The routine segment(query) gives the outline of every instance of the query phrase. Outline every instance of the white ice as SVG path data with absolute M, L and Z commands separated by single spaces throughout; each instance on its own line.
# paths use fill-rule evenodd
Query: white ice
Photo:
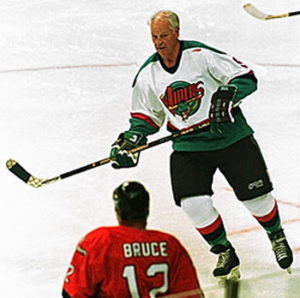
M 223 291 L 210 276 L 216 260 L 182 211 L 173 204 L 169 175 L 170 143 L 142 152 L 138 168 L 117 171 L 106 165 L 41 188 L 34 189 L 20 181 L 7 170 L 5 164 L 7 159 L 14 158 L 36 177 L 49 178 L 108 156 L 111 145 L 120 132 L 128 128 L 131 83 L 139 67 L 154 51 L 146 21 L 156 11 L 164 8 L 176 11 L 181 18 L 181 38 L 198 40 L 230 53 L 253 66 L 259 81 L 259 90 L 243 102 L 242 107 L 260 145 L 269 169 L 275 189 L 273 193 L 279 201 L 280 212 L 286 233 L 294 252 L 293 274 L 289 275 L 276 265 L 269 241 L 264 232 L 241 204 L 237 201 L 224 178 L 218 172 L 214 181 L 214 201 L 222 216 L 230 238 L 240 256 L 242 276 L 241 297 L 300 297 L 300 211 L 299 179 L 300 161 L 300 103 L 299 99 L 300 73 L 300 16 L 267 21 L 261 21 L 250 16 L 242 8 L 244 1 L 191 0 L 187 1 L 171 0 L 150 1 L 142 0 L 61 0 L 0 0 L 0 175 L 1 179 L 0 196 L 0 296 L 7 298 L 60 297 L 62 282 L 76 243 L 85 233 L 99 226 L 116 224 L 111 197 L 113 189 L 123 181 L 133 179 L 142 181 L 150 191 L 152 199 L 149 228 L 164 230 L 177 236 L 189 251 L 196 266 L 200 281 L 208 297 L 223 297 Z M 266 13 L 281 13 L 300 9 L 298 0 L 265 0 L 252 3 Z M 168 134 L 164 127 L 152 140 Z

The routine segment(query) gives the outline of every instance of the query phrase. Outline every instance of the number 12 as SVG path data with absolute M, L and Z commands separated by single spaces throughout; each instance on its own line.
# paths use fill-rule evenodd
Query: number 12
M 161 263 L 157 264 L 152 264 L 147 268 L 146 275 L 148 277 L 152 277 L 156 275 L 157 274 L 162 273 L 163 275 L 163 282 L 162 286 L 158 288 L 154 288 L 149 291 L 149 294 L 150 298 L 155 298 L 157 294 L 162 293 L 166 293 L 168 289 L 168 264 L 164 263 Z M 129 266 L 125 266 L 122 273 L 122 277 L 126 279 L 131 298 L 140 298 L 140 295 L 138 290 L 136 273 L 134 265 L 127 265 Z

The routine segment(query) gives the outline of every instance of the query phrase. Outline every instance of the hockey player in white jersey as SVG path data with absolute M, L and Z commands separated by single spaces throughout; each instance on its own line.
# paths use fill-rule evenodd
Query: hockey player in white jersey
M 212 183 L 214 174 L 218 168 L 231 186 L 236 196 L 246 207 L 266 231 L 279 266 L 284 269 L 289 269 L 293 259 L 292 251 L 289 246 L 282 228 L 277 204 L 271 192 L 273 189 L 264 160 L 251 128 L 247 123 L 239 106 L 241 101 L 257 89 L 257 80 L 252 70 L 237 59 L 223 52 L 196 41 L 179 40 L 179 18 L 173 11 L 159 11 L 150 18 L 151 35 L 156 51 L 141 67 L 133 82 L 131 115 L 129 129 L 123 132 L 112 146 L 110 156 L 113 168 L 120 168 L 136 166 L 139 158 L 139 153 L 132 154 L 127 151 L 147 142 L 146 136 L 157 132 L 166 121 L 168 130 L 173 131 L 183 130 L 202 123 L 209 122 L 209 126 L 200 131 L 177 138 L 173 142 L 173 152 L 170 158 L 171 179 L 175 203 L 183 209 L 210 247 L 210 251 L 218 255 L 217 265 L 213 272 L 214 276 L 221 279 L 228 278 L 239 279 L 239 258 L 227 237 L 221 217 L 212 202 Z

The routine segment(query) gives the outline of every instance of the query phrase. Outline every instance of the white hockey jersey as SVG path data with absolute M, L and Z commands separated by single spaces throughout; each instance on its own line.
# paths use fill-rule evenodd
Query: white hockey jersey
M 232 83 L 236 80 L 238 91 L 234 99 L 235 103 L 252 92 L 256 89 L 256 83 L 250 84 L 250 86 L 240 84 L 241 79 L 244 83 L 243 76 L 254 76 L 252 71 L 245 65 L 233 57 L 222 52 L 195 41 L 181 41 L 181 48 L 177 65 L 172 69 L 167 69 L 157 53 L 151 56 L 140 69 L 133 84 L 132 101 L 131 114 L 133 118 L 138 118 L 146 122 L 158 130 L 167 119 L 169 130 L 179 130 L 186 129 L 207 120 L 212 94 L 217 90 L 219 86 Z M 183 149 L 179 144 L 178 150 L 198 151 L 199 150 L 214 150 L 229 145 L 246 136 L 253 133 L 252 129 L 247 125 L 241 112 L 240 117 L 236 117 L 235 128 L 230 132 L 228 136 L 212 136 L 212 145 L 207 144 L 208 138 L 204 137 L 205 144 L 200 145 L 202 136 L 197 138 L 200 142 L 196 147 L 185 144 Z M 222 144 L 218 144 L 220 140 Z M 213 141 L 215 138 L 217 142 Z

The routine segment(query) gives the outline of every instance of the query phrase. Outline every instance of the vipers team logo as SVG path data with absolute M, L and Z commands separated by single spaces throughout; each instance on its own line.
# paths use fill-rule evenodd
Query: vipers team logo
M 199 81 L 191 84 L 183 81 L 177 81 L 168 86 L 164 94 L 161 95 L 160 98 L 163 102 L 165 106 L 169 109 L 172 114 L 178 115 L 182 117 L 182 120 L 186 120 L 190 116 L 197 112 L 201 104 L 201 99 L 204 94 L 203 82 Z

